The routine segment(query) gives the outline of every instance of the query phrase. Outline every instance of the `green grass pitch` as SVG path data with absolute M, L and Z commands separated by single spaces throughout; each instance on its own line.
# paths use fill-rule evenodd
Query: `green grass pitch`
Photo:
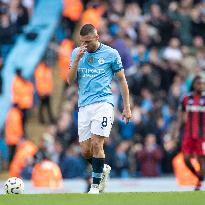
M 145 193 L 107 193 L 98 195 L 78 194 L 49 194 L 17 195 L 0 195 L 0 205 L 205 205 L 205 192 L 201 191 L 196 192 L 167 192 L 159 193 L 161 192 Z

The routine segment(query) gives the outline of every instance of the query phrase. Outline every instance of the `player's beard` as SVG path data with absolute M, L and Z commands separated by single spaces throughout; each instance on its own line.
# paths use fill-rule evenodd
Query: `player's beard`
M 92 45 L 87 47 L 87 51 L 90 52 L 94 52 L 99 48 L 100 44 L 101 43 L 97 42 L 96 43 Z

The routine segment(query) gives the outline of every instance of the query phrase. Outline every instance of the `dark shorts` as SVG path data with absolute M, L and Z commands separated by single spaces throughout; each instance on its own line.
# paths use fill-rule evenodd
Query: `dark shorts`
M 205 146 L 205 141 L 202 139 L 194 139 L 190 137 L 184 137 L 182 141 L 182 152 L 185 154 L 192 154 L 201 155 L 205 155 L 205 149 L 204 144 Z

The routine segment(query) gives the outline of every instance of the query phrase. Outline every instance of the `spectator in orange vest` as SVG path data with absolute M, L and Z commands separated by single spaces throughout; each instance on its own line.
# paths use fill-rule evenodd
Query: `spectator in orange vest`
M 29 81 L 25 79 L 22 75 L 21 69 L 18 68 L 16 71 L 16 75 L 12 83 L 12 99 L 13 103 L 15 103 L 19 105 L 19 107 L 23 113 L 23 118 L 24 132 L 25 130 L 25 126 L 27 118 L 27 111 L 32 108 L 33 104 L 33 97 L 34 91 L 33 84 Z
M 83 5 L 81 0 L 63 0 L 63 10 L 62 14 L 64 18 L 63 21 L 66 25 L 66 29 L 64 30 L 70 30 L 70 34 L 72 34 L 75 28 L 76 24 L 79 20 L 83 11 Z
M 33 169 L 32 174 L 32 182 L 33 186 L 38 187 L 43 187 L 56 188 L 61 186 L 62 182 L 62 174 L 60 168 L 56 163 L 46 159 L 36 164 Z
M 91 24 L 97 29 L 99 28 L 102 20 L 102 15 L 103 15 L 105 11 L 105 7 L 104 6 L 97 3 L 90 3 L 89 5 L 88 3 L 88 8 L 83 12 L 81 20 L 81 25 L 87 24 Z
M 37 153 L 38 149 L 37 145 L 35 145 L 32 141 L 28 140 L 22 140 L 18 146 L 17 147 L 15 155 L 9 167 L 9 175 L 12 176 L 20 177 L 20 175 L 25 166 L 27 166 L 27 164 L 33 161 L 33 158 L 36 153 Z
M 24 135 L 22 113 L 20 109 L 17 104 L 14 104 L 12 108 L 8 112 L 5 124 L 5 141 L 9 148 L 9 162 L 11 162 L 15 153 L 16 149 L 16 147 Z
M 43 113 L 44 107 L 45 109 L 46 107 L 49 119 L 49 120 L 51 123 L 55 120 L 54 119 L 51 108 L 51 96 L 53 89 L 53 81 L 51 68 L 45 63 L 47 62 L 43 62 L 39 64 L 35 71 L 35 81 L 36 89 L 40 99 L 39 116 L 39 122 L 44 123 L 45 123 L 45 121 Z
M 61 43 L 60 45 L 52 43 L 50 44 L 50 48 L 54 50 L 58 55 L 58 62 L 60 77 L 64 82 L 64 85 L 62 94 L 61 98 L 62 98 L 61 102 L 63 99 L 64 93 L 67 88 L 68 88 L 67 77 L 69 71 L 70 59 L 72 51 L 74 47 L 74 41 L 68 38 L 65 38 Z
M 18 106 L 20 101 L 21 95 L 21 88 L 23 83 L 23 79 L 21 70 L 20 69 L 16 69 L 16 75 L 13 80 L 12 83 L 12 92 L 11 90 L 12 96 L 12 102 L 18 104 Z
M 70 59 L 71 53 L 73 49 L 74 45 L 74 42 L 70 39 L 64 39 L 61 43 L 58 50 L 58 63 L 60 71 L 60 75 L 61 79 L 65 82 L 65 84 L 64 88 L 67 88 L 68 85 L 67 82 L 68 66 L 70 65 Z

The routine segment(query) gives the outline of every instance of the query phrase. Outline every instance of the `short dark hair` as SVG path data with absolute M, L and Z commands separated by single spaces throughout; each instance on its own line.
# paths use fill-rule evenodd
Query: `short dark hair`
M 82 26 L 80 30 L 80 35 L 83 36 L 93 33 L 95 33 L 93 32 L 97 29 L 91 24 L 86 24 Z

